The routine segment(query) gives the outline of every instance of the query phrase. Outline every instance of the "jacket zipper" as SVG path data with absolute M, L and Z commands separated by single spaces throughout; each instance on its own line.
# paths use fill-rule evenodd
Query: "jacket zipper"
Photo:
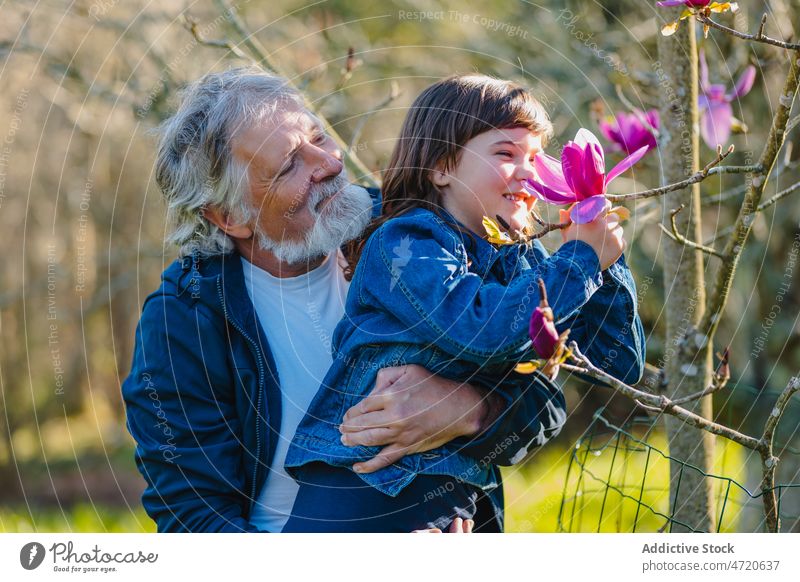
M 256 450 L 256 461 L 254 467 L 253 473 L 249 514 L 252 514 L 252 510 L 255 500 L 257 477 L 261 455 L 261 440 L 260 421 L 257 416 L 261 414 L 261 406 L 263 393 L 265 389 L 264 382 L 265 375 L 260 350 L 257 343 L 234 321 L 229 316 L 222 291 L 221 278 L 219 278 L 217 284 L 219 298 L 226 319 L 251 345 L 256 353 L 259 372 L 259 388 L 257 400 L 257 411 L 256 434 L 257 445 Z

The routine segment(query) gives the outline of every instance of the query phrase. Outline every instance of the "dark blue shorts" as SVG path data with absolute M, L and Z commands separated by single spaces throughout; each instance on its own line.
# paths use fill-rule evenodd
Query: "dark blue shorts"
M 498 516 L 490 499 L 485 493 L 473 486 L 448 476 L 430 475 L 419 475 L 395 497 L 386 495 L 368 485 L 349 469 L 314 461 L 297 470 L 300 487 L 292 513 L 282 532 L 390 532 L 401 533 L 421 529 L 437 527 L 446 532 L 455 517 L 475 520 L 475 532 L 501 532 L 502 516 Z

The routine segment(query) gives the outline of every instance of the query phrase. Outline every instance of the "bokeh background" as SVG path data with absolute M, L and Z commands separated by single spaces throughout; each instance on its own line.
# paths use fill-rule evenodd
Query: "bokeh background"
M 446 75 L 477 71 L 528 85 L 549 110 L 556 130 L 552 153 L 582 126 L 595 130 L 598 114 L 634 107 L 658 107 L 656 37 L 664 19 L 653 1 L 407 1 L 403 2 L 255 0 L 219 1 L 5 0 L 0 11 L 0 232 L 5 246 L 0 275 L 0 531 L 153 531 L 138 501 L 144 482 L 135 469 L 119 388 L 129 369 L 134 330 L 144 297 L 157 286 L 161 271 L 175 258 L 174 250 L 163 246 L 164 207 L 153 178 L 154 127 L 172 110 L 179 87 L 207 72 L 248 64 L 255 54 L 234 24 L 241 18 L 270 63 L 299 86 L 379 181 L 407 107 L 421 89 Z M 593 449 L 580 473 L 570 463 L 598 408 L 619 427 L 630 417 L 634 407 L 607 391 L 569 380 L 564 383 L 572 415 L 564 433 L 523 465 L 505 470 L 508 531 L 598 531 L 657 530 L 661 523 L 651 511 L 634 518 L 635 506 L 604 484 L 612 481 L 639 490 L 652 507 L 667 508 L 667 461 L 644 466 L 635 446 L 624 466 L 612 458 L 613 447 Z M 732 378 L 725 392 L 714 398 L 719 420 L 758 434 L 777 394 L 800 368 L 800 270 L 792 243 L 800 234 L 800 202 L 792 195 L 759 216 L 737 274 L 717 349 L 730 345 Z M 747 64 L 756 65 L 758 74 L 754 91 L 733 106 L 749 132 L 733 136 L 733 164 L 754 163 L 766 135 L 784 75 L 786 55 L 776 48 L 751 46 L 714 32 L 703 42 L 713 81 L 732 85 Z M 666 345 L 662 309 L 666 301 L 659 252 L 665 238 L 658 226 L 665 211 L 657 198 L 631 205 L 632 216 L 626 227 L 629 260 L 639 286 L 640 308 L 648 338 L 648 362 L 657 367 Z M 743 198 L 742 176 L 721 176 L 703 182 L 703 237 L 719 245 Z M 762 12 L 769 13 L 769 32 L 780 38 L 796 37 L 800 8 L 796 0 L 740 1 L 740 14 L 720 19 L 742 30 L 754 30 Z M 783 455 L 778 482 L 800 483 L 797 433 L 800 405 L 791 404 L 778 435 Z M 719 446 L 718 472 L 755 491 L 759 476 L 758 462 L 736 446 Z M 722 529 L 753 531 L 759 522 L 760 501 L 734 494 Z M 657 152 L 613 185 L 616 193 L 658 186 L 661 163 Z M 797 181 L 797 131 L 790 136 L 768 195 Z M 665 454 L 669 447 L 658 424 L 629 428 Z M 800 514 L 800 503 L 788 497 L 784 510 Z M 715 152 L 703 148 L 701 159 L 709 162 Z

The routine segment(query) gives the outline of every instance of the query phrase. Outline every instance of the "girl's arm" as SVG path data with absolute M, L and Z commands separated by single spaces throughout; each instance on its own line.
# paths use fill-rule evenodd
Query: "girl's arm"
M 644 370 L 645 354 L 645 337 L 638 311 L 636 285 L 623 255 L 610 267 L 602 272 L 603 284 L 579 310 L 566 319 L 555 322 L 559 333 L 571 329 L 570 339 L 577 342 L 582 352 L 596 365 L 627 384 L 634 384 L 640 380 Z M 537 239 L 534 244 L 532 262 L 547 260 L 548 253 Z
M 557 321 L 569 319 L 589 300 L 602 283 L 598 259 L 591 247 L 582 241 L 564 243 L 558 251 L 529 271 L 523 271 L 507 285 L 492 282 L 468 270 L 466 250 L 460 238 L 435 215 L 426 213 L 400 217 L 388 222 L 375 232 L 368 242 L 359 266 L 362 273 L 357 286 L 358 300 L 365 305 L 375 305 L 392 314 L 429 343 L 454 357 L 480 364 L 494 364 L 521 357 L 530 346 L 528 324 L 532 311 L 540 302 L 538 283 L 539 277 L 544 281 L 550 303 Z

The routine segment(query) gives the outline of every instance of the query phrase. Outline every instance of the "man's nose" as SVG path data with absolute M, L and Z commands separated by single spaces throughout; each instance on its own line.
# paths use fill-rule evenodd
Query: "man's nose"
M 312 146 L 315 150 L 316 164 L 316 168 L 312 174 L 312 181 L 317 182 L 339 175 L 343 171 L 342 152 L 337 148 L 331 151 L 325 149 Z

